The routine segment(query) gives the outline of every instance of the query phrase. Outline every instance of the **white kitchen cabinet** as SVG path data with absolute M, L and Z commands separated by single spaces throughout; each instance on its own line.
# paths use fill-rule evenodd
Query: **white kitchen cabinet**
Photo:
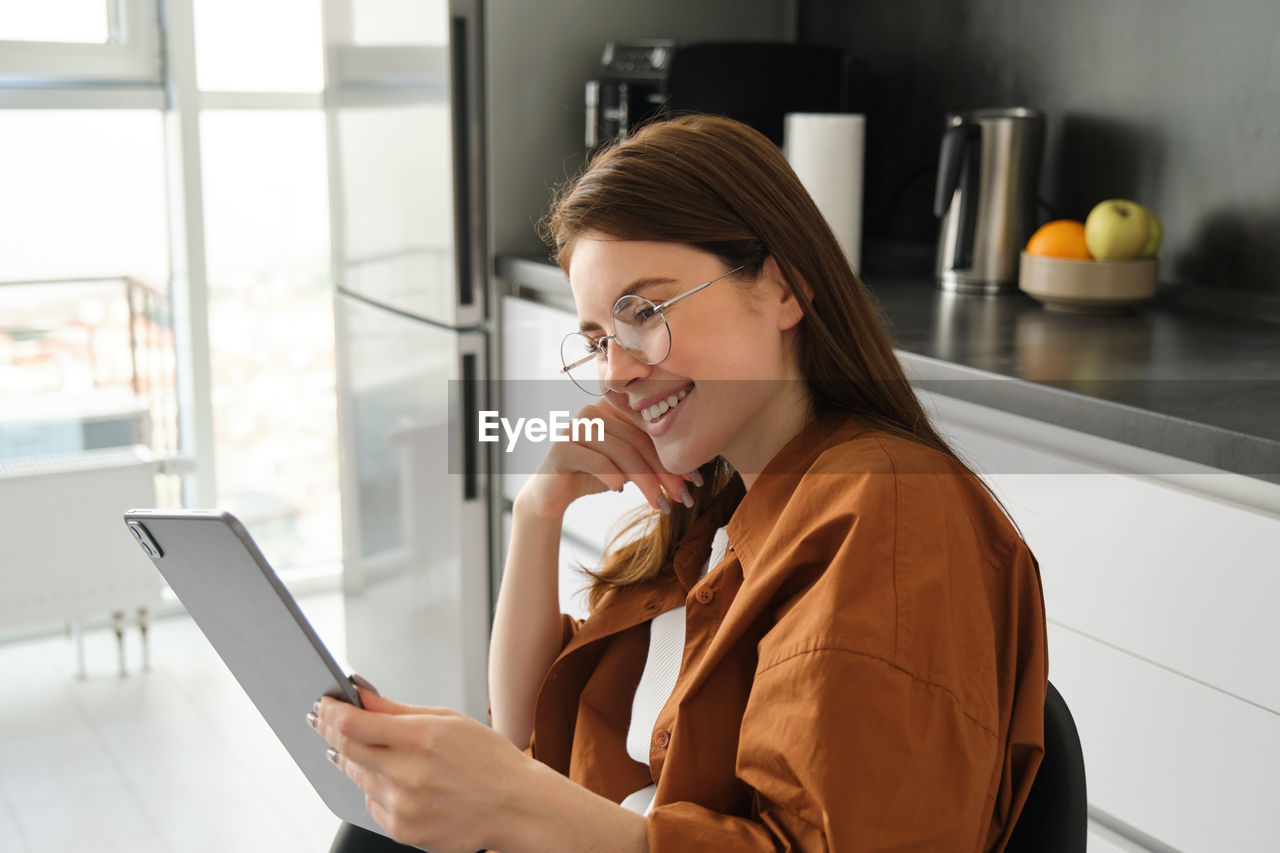
M 1079 726 L 1087 766 L 1091 814 L 1122 835 L 1152 839 L 1180 850 L 1274 850 L 1271 810 L 1280 798 L 1275 769 L 1280 760 L 1280 623 L 1271 616 L 1280 595 L 1280 517 L 1273 510 L 1280 487 L 1216 472 L 1188 476 L 1186 464 L 1084 434 L 937 395 L 925 394 L 938 426 L 964 458 L 988 480 L 1020 528 L 1040 563 L 1050 630 L 1050 677 L 1066 699 Z

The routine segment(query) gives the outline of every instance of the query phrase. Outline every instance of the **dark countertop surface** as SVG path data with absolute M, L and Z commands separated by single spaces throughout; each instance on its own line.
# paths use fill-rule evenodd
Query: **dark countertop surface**
M 883 308 L 902 361 L 911 376 L 928 390 L 1219 469 L 1280 484 L 1280 325 L 1268 319 L 1206 311 L 1175 298 L 1165 288 L 1155 299 L 1113 315 L 1081 315 L 1049 311 L 1021 292 L 990 296 L 944 293 L 927 276 L 867 274 L 868 284 Z M 562 272 L 548 262 L 524 258 L 499 258 L 498 274 L 518 293 L 572 309 Z

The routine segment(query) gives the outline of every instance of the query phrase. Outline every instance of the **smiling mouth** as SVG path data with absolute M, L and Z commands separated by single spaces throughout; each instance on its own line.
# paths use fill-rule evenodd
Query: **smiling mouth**
M 651 424 L 658 422 L 670 411 L 678 406 L 685 398 L 693 386 L 689 386 L 642 410 L 640 412 L 645 421 Z

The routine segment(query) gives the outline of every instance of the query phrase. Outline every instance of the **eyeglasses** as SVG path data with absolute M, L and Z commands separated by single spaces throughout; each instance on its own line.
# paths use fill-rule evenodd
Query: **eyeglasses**
M 718 277 L 698 285 L 659 304 L 640 296 L 632 294 L 621 296 L 613 307 L 614 334 L 592 338 L 580 332 L 569 333 L 561 344 L 562 370 L 580 389 L 594 396 L 601 396 L 609 391 L 603 372 L 608 362 L 610 343 L 615 342 L 634 359 L 646 365 L 656 365 L 668 357 L 671 347 L 671 334 L 665 312 L 678 302 L 744 269 L 742 265 Z

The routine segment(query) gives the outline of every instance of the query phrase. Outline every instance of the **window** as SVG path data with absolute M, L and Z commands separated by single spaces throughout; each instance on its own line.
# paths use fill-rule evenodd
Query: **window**
M 37 280 L 112 275 L 137 277 L 163 290 L 168 281 L 169 232 L 166 207 L 163 114 L 157 110 L 100 110 L 22 109 L 0 111 L 0 234 L 0 280 Z
M 76 451 L 107 443 L 145 443 L 194 465 L 181 498 L 188 506 L 216 504 L 236 511 L 285 578 L 335 573 L 341 565 L 336 429 L 320 0 L 167 0 L 163 32 L 159 0 L 0 0 L 0 281 L 0 456 Z
M 0 4 L 0 40 L 102 44 L 109 40 L 110 30 L 108 3 L 104 0 L 44 0 L 34 3 L 23 0 L 3 0 Z
M 195 37 L 198 87 L 203 91 L 278 92 L 321 92 L 324 88 L 320 3 L 316 0 L 195 0 Z
M 93 82 L 159 83 L 161 72 L 157 7 L 147 0 L 0 0 L 0 81 L 10 85 L 48 85 L 52 83 Z
M 164 454 L 177 451 L 173 348 L 167 296 L 169 231 L 166 218 L 162 115 L 156 110 L 31 110 L 0 110 L 0 249 L 0 458 L 74 452 L 143 443 Z
M 330 284 L 324 116 L 317 110 L 206 110 L 201 118 L 211 378 L 219 502 L 247 523 L 272 564 L 315 572 L 340 560 L 333 313 Z

